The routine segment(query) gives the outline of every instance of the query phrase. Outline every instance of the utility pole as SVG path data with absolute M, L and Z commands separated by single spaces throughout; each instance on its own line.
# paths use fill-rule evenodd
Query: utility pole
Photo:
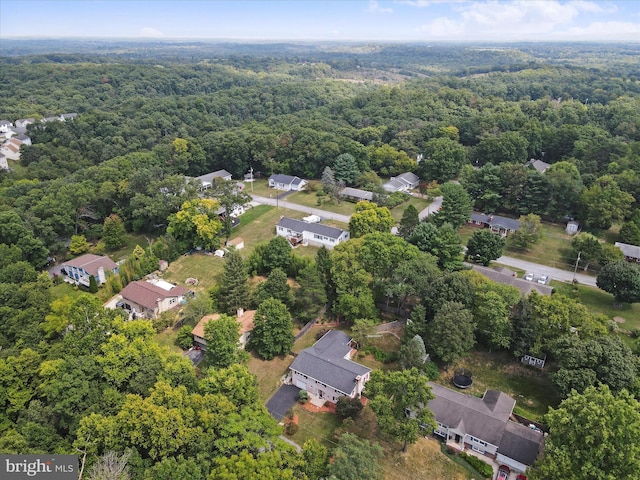
M 250 176 L 251 189 L 252 194 L 253 192 L 253 180 L 254 182 L 253 173 L 253 168 L 251 165 L 250 169 L 250 173 L 251 177 Z
M 579 261 L 580 261 L 581 251 L 579 251 L 577 257 L 574 269 L 573 279 L 573 283 L 577 282 L 576 281 L 576 274 Z

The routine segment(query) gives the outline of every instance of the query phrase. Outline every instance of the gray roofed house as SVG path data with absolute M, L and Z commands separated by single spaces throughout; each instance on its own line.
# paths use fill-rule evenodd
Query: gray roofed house
M 640 247 L 638 246 L 628 244 L 619 242 L 615 242 L 615 246 L 619 248 L 622 252 L 626 260 L 629 261 L 640 262 Z
M 553 287 L 535 282 L 531 282 L 521 278 L 518 278 L 511 270 L 503 269 L 507 271 L 501 271 L 488 267 L 477 265 L 473 265 L 471 269 L 498 283 L 512 286 L 518 288 L 526 297 L 534 290 L 543 295 L 550 295 L 553 291 Z
M 200 182 L 199 190 L 206 190 L 211 188 L 216 178 L 220 178 L 226 180 L 232 180 L 232 174 L 227 171 L 223 169 L 217 171 L 211 172 L 197 177 L 193 177 L 194 180 L 196 180 Z M 186 177 L 191 179 L 192 177 Z
M 541 160 L 534 159 L 530 159 L 525 165 L 526 166 L 531 166 L 536 170 L 541 173 L 543 173 L 552 165 Z
M 274 188 L 278 190 L 291 191 L 289 190 L 299 191 L 303 189 L 307 185 L 307 181 L 300 178 L 296 176 L 287 175 L 283 174 L 274 174 L 269 177 L 268 183 L 269 187 Z
M 371 369 L 350 360 L 353 349 L 352 350 L 350 337 L 340 330 L 330 330 L 312 346 L 300 352 L 290 367 L 292 383 L 312 395 L 333 403 L 343 396 L 354 398 L 362 393 L 365 384 L 369 379 Z
M 101 256 L 93 254 L 85 254 L 62 263 L 62 268 L 71 282 L 89 287 L 91 275 L 95 278 L 97 285 L 100 285 L 106 281 L 107 274 L 112 273 L 118 273 L 118 265 L 107 256 Z
M 391 177 L 389 181 L 383 184 L 383 189 L 391 193 L 399 191 L 408 191 L 417 187 L 419 183 L 419 177 L 411 172 L 407 172 L 402 174 L 395 177 Z
M 503 392 L 487 390 L 482 398 L 454 391 L 441 385 L 429 382 L 435 398 L 429 402 L 428 406 L 434 414 L 437 424 L 434 433 L 445 438 L 448 444 L 459 449 L 470 448 L 518 471 L 524 473 L 537 457 L 542 446 L 544 435 L 540 432 L 510 420 L 516 401 Z
M 504 236 L 505 236 L 518 230 L 520 226 L 519 220 L 497 215 L 472 212 L 469 222 L 476 225 L 491 228 L 491 230 Z
M 350 200 L 361 201 L 365 200 L 368 201 L 373 201 L 373 192 L 368 191 L 354 188 L 350 187 L 345 187 L 340 193 L 341 196 L 346 198 Z
M 301 243 L 323 246 L 331 248 L 341 242 L 349 240 L 349 232 L 344 230 L 319 223 L 310 223 L 286 217 L 282 217 L 276 226 L 276 234 L 285 237 L 294 245 Z
M 25 134 L 19 134 L 14 137 L 22 142 L 26 145 L 32 145 L 31 138 Z

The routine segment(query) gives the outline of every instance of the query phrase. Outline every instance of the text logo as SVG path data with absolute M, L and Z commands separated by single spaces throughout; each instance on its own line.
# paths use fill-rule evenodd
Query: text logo
M 0 455 L 0 477 L 4 480 L 40 479 L 45 480 L 77 480 L 78 472 L 78 457 L 75 455 L 46 455 L 48 454 L 36 455 Z

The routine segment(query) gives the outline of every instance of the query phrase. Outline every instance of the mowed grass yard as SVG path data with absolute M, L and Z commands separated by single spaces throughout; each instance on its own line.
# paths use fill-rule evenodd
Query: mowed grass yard
M 556 406 L 560 400 L 548 377 L 546 369 L 542 371 L 521 364 L 507 352 L 488 352 L 475 350 L 466 358 L 450 365 L 448 371 L 443 371 L 436 382 L 450 388 L 455 389 L 451 381 L 456 368 L 461 367 L 472 371 L 474 385 L 465 391 L 481 397 L 487 389 L 502 391 L 506 393 L 516 400 L 515 413 L 533 420 L 540 420 L 542 416 L 546 414 L 549 406 Z

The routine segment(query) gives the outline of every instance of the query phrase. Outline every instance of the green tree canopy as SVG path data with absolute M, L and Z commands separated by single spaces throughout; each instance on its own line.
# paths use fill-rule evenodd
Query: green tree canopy
M 604 266 L 596 279 L 596 283 L 599 288 L 613 295 L 618 303 L 634 303 L 640 301 L 640 269 L 636 266 L 624 260 L 620 260 L 611 262 Z
M 170 216 L 167 231 L 171 234 L 183 245 L 185 249 L 197 247 L 201 247 L 209 250 L 217 248 L 220 243 L 218 235 L 222 228 L 217 212 L 220 206 L 216 200 L 204 198 L 184 202 L 178 212 Z
M 205 355 L 208 364 L 216 368 L 227 368 L 236 363 L 240 360 L 239 340 L 240 336 L 239 331 L 239 325 L 236 318 L 228 315 L 223 314 L 217 319 L 213 319 L 207 322 L 204 327 L 204 338 L 207 344 Z
M 289 353 L 293 344 L 294 339 L 291 318 L 286 306 L 279 300 L 271 298 L 265 301 L 259 306 L 254 318 L 254 328 L 251 333 L 248 346 L 256 351 L 263 358 L 269 360 L 276 356 Z
M 394 223 L 394 221 L 388 208 L 378 206 L 374 203 L 366 201 L 362 201 L 357 203 L 355 210 L 349 221 L 349 230 L 352 238 L 357 238 L 373 232 L 389 232 Z
M 501 257 L 506 242 L 504 238 L 488 229 L 482 229 L 474 231 L 467 244 L 466 258 L 486 266 L 492 261 Z
M 218 304 L 221 311 L 234 316 L 239 308 L 246 308 L 249 304 L 250 292 L 248 282 L 248 275 L 245 264 L 239 252 L 235 250 L 231 250 L 226 256 L 223 273 L 219 283 L 218 300 Z
M 444 223 L 450 223 L 454 229 L 458 229 L 469 220 L 472 212 L 472 201 L 468 193 L 461 185 L 454 183 L 447 183 L 441 186 L 441 190 L 443 198 L 441 210 L 434 215 L 434 220 L 437 225 L 441 225 Z
M 428 326 L 428 334 L 427 339 L 429 353 L 432 353 L 446 363 L 450 363 L 463 357 L 469 353 L 474 345 L 476 340 L 474 335 L 475 325 L 471 312 L 465 308 L 463 304 L 456 302 L 446 302 L 441 307 L 436 314 L 433 320 Z
M 531 468 L 530 475 L 533 480 L 553 480 L 561 478 L 569 478 L 579 480 L 587 480 L 631 479 L 640 477 L 640 444 L 631 439 L 640 438 L 640 403 L 624 390 L 615 396 L 605 384 L 597 387 L 590 386 L 583 393 L 573 392 L 567 399 L 563 400 L 557 409 L 551 408 L 543 420 L 549 428 L 549 434 L 545 439 L 545 455 Z
M 383 455 L 383 449 L 376 443 L 372 443 L 353 434 L 345 433 L 340 438 L 338 446 L 333 450 L 333 462 L 328 465 L 329 480 L 381 480 L 383 477 L 382 467 L 379 462 Z

